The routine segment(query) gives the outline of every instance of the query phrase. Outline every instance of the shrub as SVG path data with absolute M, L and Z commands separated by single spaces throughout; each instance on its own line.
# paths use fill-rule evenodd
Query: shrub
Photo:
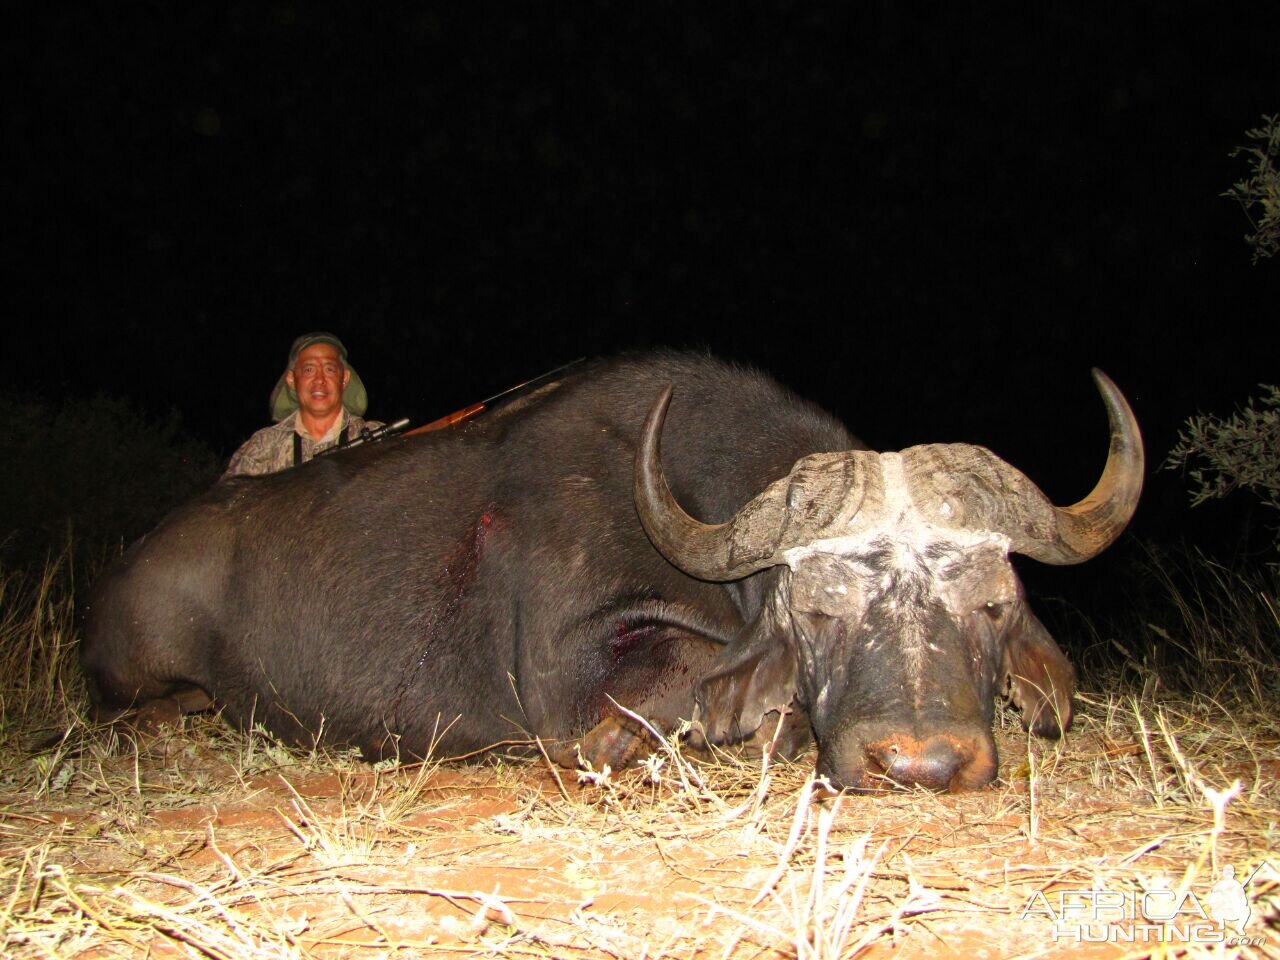
M 0 529 L 6 532 L 0 544 L 0 561 L 6 568 L 42 568 L 47 557 L 59 555 L 68 543 L 74 543 L 74 559 L 79 568 L 92 567 L 147 531 L 173 507 L 217 479 L 219 463 L 210 447 L 185 435 L 176 411 L 161 423 L 147 417 L 126 400 L 100 396 L 91 400 L 69 399 L 55 406 L 43 401 L 0 397 L 0 421 L 7 425 L 0 437 L 0 461 L 7 465 L 0 478 Z
M 1251 397 L 1245 407 L 1224 420 L 1212 415 L 1198 415 L 1187 420 L 1164 464 L 1167 469 L 1188 468 L 1187 475 L 1191 485 L 1192 505 L 1198 505 L 1210 499 L 1223 498 L 1236 489 L 1248 489 L 1264 504 L 1274 510 L 1280 510 L 1280 387 L 1263 385 L 1264 394 L 1258 402 Z M 1274 544 L 1280 550 L 1280 527 Z
M 1245 240 L 1253 249 L 1252 262 L 1256 264 L 1260 258 L 1274 256 L 1280 248 L 1280 171 L 1276 167 L 1276 159 L 1280 152 L 1280 115 L 1263 116 L 1264 126 L 1246 131 L 1246 136 L 1257 143 L 1253 146 L 1238 146 L 1231 151 L 1231 156 L 1245 155 L 1251 158 L 1251 176 L 1234 184 L 1223 196 L 1236 199 L 1255 230 L 1254 234 L 1246 234 Z

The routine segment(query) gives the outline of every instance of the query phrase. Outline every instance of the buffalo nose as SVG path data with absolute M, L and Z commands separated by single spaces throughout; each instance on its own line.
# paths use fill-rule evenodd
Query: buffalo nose
M 907 787 L 917 786 L 936 791 L 971 789 L 982 786 L 995 776 L 994 751 L 988 751 L 979 739 L 940 734 L 921 739 L 910 735 L 887 737 L 866 745 L 869 773 L 876 773 L 895 784 Z

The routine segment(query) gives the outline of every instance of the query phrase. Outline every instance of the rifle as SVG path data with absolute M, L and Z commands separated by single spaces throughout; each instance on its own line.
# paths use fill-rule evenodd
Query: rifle
M 386 424 L 376 428 L 364 427 L 357 436 L 341 446 L 335 444 L 316 453 L 313 457 L 321 457 L 367 443 L 379 441 L 400 434 L 410 423 L 410 418 L 403 418 L 392 423 Z
M 495 401 L 547 379 L 583 361 L 586 357 L 580 357 L 499 392 L 487 398 L 417 428 L 404 432 L 410 422 L 410 418 L 404 418 L 377 428 L 364 427 L 358 436 L 341 446 L 334 445 L 316 453 L 316 457 L 324 456 L 367 443 L 379 441 L 397 435 L 409 436 L 444 429 L 469 419 L 484 411 Z
M 546 380 L 586 359 L 584 356 L 556 367 L 527 380 L 505 389 L 485 399 L 467 406 L 407 432 L 404 436 L 409 436 L 444 429 L 472 418 L 485 410 L 497 400 Z

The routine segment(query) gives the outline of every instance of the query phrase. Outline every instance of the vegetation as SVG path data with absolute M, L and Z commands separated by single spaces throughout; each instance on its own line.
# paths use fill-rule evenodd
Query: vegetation
M 1071 956 L 1075 941 L 1055 940 L 1052 917 L 1026 909 L 1077 890 L 1190 893 L 1203 903 L 1227 863 L 1245 877 L 1280 843 L 1280 723 L 1273 714 L 1280 688 L 1275 580 L 1243 579 L 1190 554 L 1177 563 L 1155 552 L 1143 581 L 1160 592 L 1134 605 L 1131 621 L 1098 631 L 1102 646 L 1121 653 L 1088 669 L 1074 732 L 1056 744 L 1027 737 L 1014 713 L 999 714 L 1000 780 L 991 789 L 955 797 L 903 791 L 868 797 L 831 795 L 812 775 L 812 755 L 793 765 L 691 764 L 671 742 L 638 770 L 569 772 L 496 753 L 484 764 L 365 765 L 347 751 L 286 749 L 262 730 L 234 733 L 213 717 L 188 718 L 181 728 L 129 740 L 86 724 L 84 694 L 73 660 L 73 603 L 65 558 L 53 561 L 41 578 L 0 577 L 0 952 L 15 957 L 323 958 L 409 956 L 428 950 L 475 957 L 844 958 L 888 948 L 902 958 L 971 952 L 996 940 L 1003 954 Z M 1254 916 L 1244 944 L 1182 944 L 1169 956 L 1272 957 L 1280 916 L 1280 876 L 1263 869 L 1249 887 Z M 27 748 L 52 730 L 66 733 L 35 756 Z M 1133 957 L 1159 945 L 1137 940 Z
M 165 513 L 217 479 L 220 464 L 209 446 L 185 436 L 176 411 L 162 422 L 153 421 L 128 402 L 119 398 L 70 399 L 54 405 L 40 400 L 0 397 L 0 419 L 6 426 L 0 437 L 0 461 L 6 465 L 0 476 L 0 530 L 7 532 L 0 544 L 0 559 L 8 570 L 42 567 L 47 557 L 60 555 L 67 543 L 75 543 L 74 560 L 78 569 L 91 569 L 154 526 Z
M 1280 387 L 1263 384 L 1261 399 L 1250 398 L 1244 407 L 1226 419 L 1202 414 L 1188 418 L 1164 464 L 1165 469 L 1185 469 L 1191 486 L 1191 502 L 1194 507 L 1212 499 L 1221 499 L 1236 490 L 1247 490 L 1270 510 L 1280 510 Z M 1280 172 L 1275 161 L 1280 152 L 1280 115 L 1263 116 L 1263 125 L 1245 133 L 1255 145 L 1235 147 L 1231 156 L 1245 155 L 1251 159 L 1251 176 L 1238 182 L 1222 195 L 1237 200 L 1256 231 L 1244 237 L 1253 250 L 1253 262 L 1280 252 Z M 1275 547 L 1280 551 L 1280 526 L 1276 527 Z
M 1280 861 L 1280 719 L 1280 567 L 1234 570 L 1197 553 L 1151 549 L 1129 580 L 1115 585 L 1129 603 L 1122 618 L 1080 623 L 1075 643 L 1083 679 L 1075 729 L 1056 744 L 1028 737 L 1014 712 L 997 711 L 1000 779 L 989 789 L 957 796 L 901 791 L 869 796 L 835 796 L 813 777 L 813 754 L 794 764 L 692 763 L 669 741 L 638 770 L 569 772 L 495 751 L 481 763 L 365 764 L 349 751 L 286 748 L 261 729 L 238 733 L 210 715 L 144 735 L 92 725 L 76 660 L 74 557 L 91 551 L 73 542 L 31 572 L 0 566 L 0 953 L 8 957 L 380 958 L 434 954 L 506 958 L 831 958 L 979 954 L 1073 956 L 1075 923 L 1045 912 L 1083 890 L 1127 895 L 1127 922 L 1094 924 L 1091 935 L 1149 930 L 1119 950 L 1129 957 L 1280 958 Z M 1242 941 L 1178 941 L 1178 922 L 1134 912 L 1145 895 L 1205 905 L 1228 864 L 1247 880 L 1252 916 Z M 163 463 L 164 430 L 110 405 L 91 414 L 139 428 L 124 448 Z M 92 445 L 104 421 L 82 428 L 40 415 L 89 465 L 110 454 Z M 214 469 L 194 448 L 171 456 L 196 468 L 170 487 L 153 478 L 151 511 Z M 67 469 L 74 494 L 39 491 L 54 505 L 94 495 Z M 138 504 L 115 513 L 110 523 L 145 523 Z M 93 527 L 71 510 L 77 538 Z
M 1232 150 L 1231 156 L 1244 155 L 1250 159 L 1250 176 L 1237 182 L 1222 195 L 1238 201 L 1254 229 L 1254 233 L 1245 235 L 1245 240 L 1253 249 L 1252 261 L 1256 264 L 1260 259 L 1275 255 L 1280 249 L 1280 172 L 1275 164 L 1280 151 L 1280 115 L 1264 116 L 1262 126 L 1246 131 L 1246 136 L 1255 143 L 1251 146 L 1238 146 Z
M 1198 415 L 1188 419 L 1165 463 L 1168 469 L 1187 468 L 1193 505 L 1225 496 L 1237 489 L 1248 490 L 1271 510 L 1280 510 L 1280 387 L 1263 385 L 1264 394 L 1259 402 L 1251 398 L 1245 407 L 1224 420 L 1212 415 Z M 1280 551 L 1280 527 L 1277 527 L 1275 546 Z

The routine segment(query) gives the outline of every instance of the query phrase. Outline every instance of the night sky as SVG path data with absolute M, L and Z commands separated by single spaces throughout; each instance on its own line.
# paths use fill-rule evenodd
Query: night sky
M 189 431 L 225 455 L 266 420 L 267 398 L 294 335 L 318 327 L 339 333 L 371 392 L 371 416 L 427 421 L 580 355 L 657 345 L 701 347 L 760 366 L 840 415 L 855 433 L 882 450 L 931 441 L 984 442 L 1065 503 L 1087 493 L 1106 452 L 1105 419 L 1088 368 L 1103 367 L 1130 397 L 1158 463 L 1185 417 L 1200 410 L 1224 413 L 1277 378 L 1277 262 L 1250 263 L 1245 215 L 1220 194 L 1249 170 L 1230 150 L 1280 104 L 1276 5 L 1250 4 L 1240 16 L 1169 3 L 1017 5 L 974 11 L 964 4 L 367 4 L 255 3 L 95 3 L 31 5 L 11 42 L 5 110 L 3 390 L 46 397 L 122 394 L 158 416 L 176 407 Z M 1168 474 L 1149 485 L 1146 528 L 1167 524 L 1186 497 L 1179 478 Z

